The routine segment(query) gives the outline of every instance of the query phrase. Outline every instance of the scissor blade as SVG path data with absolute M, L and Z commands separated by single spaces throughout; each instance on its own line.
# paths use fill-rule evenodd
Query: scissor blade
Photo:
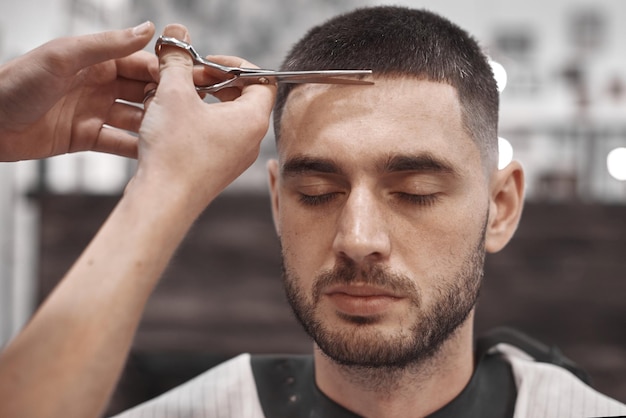
M 246 72 L 239 74 L 239 77 L 245 78 L 252 77 L 264 77 L 268 78 L 271 77 L 276 79 L 281 82 L 288 82 L 288 79 L 296 80 L 300 78 L 305 78 L 314 79 L 318 78 L 363 76 L 372 74 L 372 70 L 323 70 L 301 71 L 276 71 L 260 70 L 256 72 Z
M 338 84 L 368 85 L 374 83 L 357 77 L 353 78 L 346 77 L 362 76 L 371 74 L 371 70 L 339 70 L 317 71 L 301 71 L 289 72 L 263 71 L 255 73 L 243 73 L 237 76 L 209 86 L 196 86 L 197 92 L 212 94 L 225 88 L 234 87 L 239 87 L 254 84 L 265 84 L 281 82 L 290 83 L 315 83 Z
M 286 77 L 287 78 L 276 77 L 276 81 L 284 83 L 289 83 L 293 84 L 306 83 L 329 84 L 341 84 L 364 85 L 370 85 L 375 83 L 372 81 L 355 78 L 349 78 L 331 77 L 327 76 L 325 77 L 304 77 L 300 78 Z
M 249 74 L 240 74 L 240 78 L 248 79 L 257 77 L 257 79 L 262 78 L 270 82 L 297 83 L 313 83 L 336 84 L 347 84 L 364 85 L 373 84 L 373 82 L 364 80 L 361 77 L 372 74 L 372 70 L 318 70 L 314 71 L 301 71 L 281 72 L 277 71 L 273 72 L 262 72 L 255 75 Z M 255 80 L 250 83 L 259 82 Z

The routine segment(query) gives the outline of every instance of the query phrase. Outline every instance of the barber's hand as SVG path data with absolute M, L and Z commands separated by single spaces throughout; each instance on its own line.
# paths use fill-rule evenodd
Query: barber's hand
M 158 76 L 158 62 L 154 55 L 140 50 L 149 42 L 154 33 L 154 25 L 148 22 L 135 28 L 88 35 L 55 39 L 0 67 L 0 161 L 12 161 L 45 157 L 83 150 L 91 150 L 132 157 L 137 155 L 137 138 L 121 130 L 102 128 L 103 123 L 129 131 L 138 132 L 144 110 L 114 101 L 118 99 L 142 103 L 145 85 L 156 80 Z
M 139 161 L 137 173 L 129 188 L 148 183 L 155 187 L 168 190 L 172 199 L 184 199 L 190 206 L 200 211 L 228 185 L 256 160 L 259 153 L 260 143 L 267 131 L 276 91 L 275 85 L 252 85 L 241 88 L 229 88 L 215 94 L 222 102 L 208 104 L 200 98 L 194 88 L 194 81 L 206 84 L 208 80 L 214 81 L 209 74 L 205 74 L 206 80 L 201 80 L 202 74 L 194 73 L 192 61 L 188 53 L 175 47 L 163 46 L 160 53 L 160 79 L 155 96 L 146 101 L 146 113 L 140 130 Z M 189 35 L 185 27 L 178 25 L 170 25 L 164 29 L 164 35 L 190 42 Z M 211 57 L 211 59 L 226 65 L 255 67 L 249 63 L 234 57 Z

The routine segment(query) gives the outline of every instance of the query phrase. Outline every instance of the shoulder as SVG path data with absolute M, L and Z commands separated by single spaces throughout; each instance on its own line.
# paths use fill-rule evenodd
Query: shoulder
M 231 417 L 254 418 L 263 418 L 264 416 L 261 409 L 251 368 L 249 354 L 242 354 L 215 367 L 152 400 L 131 409 L 114 418 L 131 418 L 154 417 L 163 418 L 176 417 L 187 418 L 207 416 L 221 418 Z
M 556 349 L 552 347 L 548 347 L 518 332 L 506 329 L 501 329 L 492 334 L 490 353 L 500 353 L 511 365 L 517 389 L 515 418 L 564 417 L 614 417 L 626 415 L 626 405 L 608 397 L 592 388 L 589 384 L 585 373 Z M 498 335 L 495 339 L 492 335 Z

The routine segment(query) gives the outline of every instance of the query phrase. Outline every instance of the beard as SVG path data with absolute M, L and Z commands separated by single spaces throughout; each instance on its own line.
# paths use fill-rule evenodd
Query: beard
M 385 266 L 378 264 L 359 266 L 350 259 L 340 258 L 333 268 L 318 275 L 314 281 L 310 299 L 305 295 L 300 285 L 301 280 L 286 264 L 285 255 L 283 251 L 283 279 L 286 295 L 294 314 L 305 330 L 325 355 L 340 365 L 371 369 L 404 369 L 409 366 L 419 364 L 432 357 L 466 320 L 476 304 L 483 277 L 485 253 L 486 222 L 481 235 L 473 247 L 469 249 L 458 269 L 447 277 L 435 277 L 432 283 L 443 283 L 432 289 L 432 304 L 424 306 L 422 295 L 417 285 L 418 281 L 402 274 L 395 273 Z M 357 282 L 388 289 L 407 298 L 414 313 L 407 324 L 398 323 L 398 330 L 392 334 L 380 332 L 374 325 L 380 319 L 375 316 L 350 316 L 339 312 L 335 313 L 351 326 L 332 327 L 320 320 L 319 305 L 325 288 L 332 285 L 343 285 Z

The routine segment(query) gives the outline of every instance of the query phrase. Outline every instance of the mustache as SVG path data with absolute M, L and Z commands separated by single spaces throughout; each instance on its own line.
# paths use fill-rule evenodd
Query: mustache
M 392 291 L 410 298 L 414 303 L 419 305 L 420 299 L 420 293 L 415 282 L 405 275 L 392 272 L 390 268 L 379 264 L 370 264 L 359 266 L 353 261 L 348 259 L 340 259 L 333 268 L 319 274 L 315 280 L 313 286 L 313 297 L 315 302 L 319 301 L 325 289 L 331 286 L 338 285 L 348 285 L 356 283 L 378 287 Z

